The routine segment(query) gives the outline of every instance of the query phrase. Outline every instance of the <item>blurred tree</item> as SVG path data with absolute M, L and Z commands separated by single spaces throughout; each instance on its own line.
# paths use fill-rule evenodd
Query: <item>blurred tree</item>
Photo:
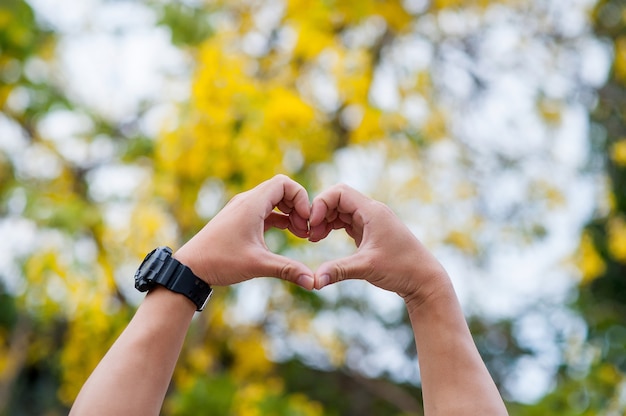
M 558 174 L 548 178 L 542 169 L 534 171 L 528 167 L 540 160 L 545 169 L 554 169 L 556 143 L 547 139 L 557 131 L 569 101 L 589 93 L 591 86 L 577 71 L 562 74 L 577 80 L 574 88 L 556 92 L 550 89 L 550 80 L 536 79 L 537 67 L 512 59 L 518 73 L 528 78 L 532 104 L 530 122 L 545 126 L 545 138 L 536 146 L 521 136 L 528 148 L 515 145 L 485 146 L 484 139 L 464 130 L 454 118 L 472 118 L 472 107 L 482 105 L 499 85 L 499 74 L 505 71 L 489 49 L 498 35 L 517 36 L 509 53 L 542 54 L 560 51 L 546 66 L 552 71 L 562 71 L 564 62 L 573 60 L 585 36 L 564 26 L 550 5 L 437 2 L 409 7 L 403 2 L 242 2 L 225 3 L 218 14 L 222 17 L 211 38 L 199 46 L 191 98 L 179 128 L 159 138 L 155 156 L 155 192 L 165 203 L 184 236 L 193 234 L 211 215 L 209 200 L 223 200 L 278 172 L 290 174 L 313 190 L 323 187 L 331 159 L 360 151 L 383 164 L 371 173 L 367 164 L 353 165 L 368 184 L 368 192 L 398 208 L 435 207 L 441 214 L 429 211 L 432 229 L 427 237 L 454 248 L 471 264 L 488 264 L 495 246 L 504 241 L 519 247 L 545 237 L 549 227 L 548 218 L 567 202 Z M 232 384 L 253 383 L 278 372 L 285 393 L 302 394 L 324 404 L 324 412 L 341 414 L 420 413 L 419 402 L 405 397 L 419 397 L 417 386 L 395 384 L 400 380 L 415 380 L 415 359 L 401 306 L 388 318 L 376 311 L 366 290 L 355 285 L 328 297 L 306 294 L 277 282 L 259 283 L 267 306 L 246 324 L 225 323 L 224 339 L 237 338 L 250 331 L 248 325 L 263 329 L 255 343 L 262 343 L 277 362 Z M 532 348 L 519 342 L 513 320 L 487 324 L 479 315 L 471 323 L 482 351 L 501 388 L 514 399 L 515 391 L 507 391 L 512 371 L 521 358 L 539 354 Z M 311 259 L 309 250 L 280 234 L 270 236 L 278 249 L 314 262 L 337 247 Z M 232 374 L 240 358 L 233 349 L 222 349 L 222 359 L 208 366 L 216 377 Z M 379 363 L 378 353 L 395 351 L 404 356 L 402 370 Z M 235 309 L 260 291 L 235 288 Z M 186 344 L 188 361 L 194 361 L 194 349 L 206 351 L 206 339 Z M 519 195 L 508 201 L 494 194 L 495 190 L 511 191 Z M 304 362 L 295 378 L 290 377 L 293 359 Z M 327 382 L 319 384 L 316 368 L 326 369 Z M 205 383 L 182 370 L 176 376 L 199 383 Z M 513 35 L 501 26 L 512 24 L 522 33 Z M 451 222 L 449 206 L 463 206 Z M 350 331 L 351 327 L 370 328 L 372 335 Z M 380 378 L 375 384 L 360 382 L 373 376 Z M 209 320 L 207 330 L 213 334 L 216 322 Z M 358 387 L 370 398 L 366 407 Z M 374 334 L 385 334 L 382 346 Z M 328 385 L 334 386 L 335 394 L 328 394 Z M 465 85 L 458 91 L 459 77 Z M 272 349 L 283 346 L 278 354 Z
M 47 354 L 53 354 L 61 348 L 58 330 L 63 323 L 52 313 L 43 314 L 44 310 L 28 310 L 24 304 L 24 295 L 18 295 L 3 282 L 0 289 L 2 316 L 0 327 L 0 414 L 24 414 L 43 413 L 47 407 L 53 415 L 55 410 L 63 409 L 56 398 L 58 383 L 56 363 L 45 358 Z M 50 58 L 54 43 L 54 37 L 52 33 L 38 26 L 32 10 L 24 1 L 10 0 L 0 3 L 0 96 L 1 122 L 16 125 L 31 143 L 37 142 L 35 117 L 45 112 L 54 104 L 64 106 L 66 102 L 61 94 L 52 86 L 38 80 L 33 74 L 37 62 Z M 16 201 L 26 195 L 33 196 L 35 188 L 46 185 L 36 179 L 20 177 L 20 168 L 14 154 L 1 151 L 0 156 L 0 219 L 11 215 Z M 11 270 L 3 270 L 2 278 L 12 281 Z M 7 145 L 8 137 L 1 137 L 2 146 Z M 12 237 L 4 230 L 3 238 Z
M 0 4 L 0 131 L 9 132 L 0 139 L 0 230 L 13 240 L 0 297 L 0 414 L 64 414 L 83 382 L 129 318 L 140 297 L 132 289 L 131 275 L 145 253 L 160 244 L 176 247 L 198 230 L 229 197 L 278 172 L 290 174 L 315 193 L 346 171 L 365 184 L 365 191 L 393 206 L 430 245 L 452 251 L 470 265 L 487 268 L 500 245 L 518 249 L 550 234 L 549 218 L 567 205 L 557 141 L 547 139 L 559 132 L 572 104 L 587 105 L 594 86 L 584 75 L 581 49 L 590 42 L 583 26 L 567 26 L 580 17 L 559 2 L 471 1 L 286 1 L 144 2 L 155 10 L 157 23 L 170 29 L 171 42 L 185 51 L 194 63 L 189 101 L 178 109 L 176 127 L 151 138 L 140 127 L 154 102 L 146 102 L 120 120 L 104 115 L 72 95 L 58 68 L 57 33 L 22 0 L 9 0 Z M 163 414 L 257 414 L 312 415 L 422 414 L 414 347 L 401 303 L 355 282 L 313 294 L 275 280 L 257 280 L 230 289 L 218 288 L 209 308 L 194 320 Z M 575 378 L 582 373 L 595 393 L 586 409 L 605 409 L 621 378 L 617 339 L 597 350 L 581 346 L 585 357 L 596 350 L 607 354 L 583 363 L 570 348 L 560 378 L 562 387 L 538 406 L 553 410 L 579 399 Z M 511 371 L 523 359 L 540 353 L 518 339 L 516 319 L 486 319 L 479 311 L 469 319 L 479 345 L 506 397 L 515 400 Z M 609 256 L 620 256 L 621 219 L 611 215 L 612 232 L 602 235 L 603 226 L 590 226 L 582 245 L 591 275 L 581 286 L 580 308 L 585 317 L 600 311 L 618 322 L 618 318 L 586 294 L 610 267 Z M 313 263 L 351 250 L 342 239 L 311 249 L 283 233 L 273 232 L 266 237 L 271 248 Z M 589 320 L 591 345 L 620 332 Z M 609 146 L 616 167 L 624 159 L 619 140 Z M 120 177 L 129 192 L 101 185 Z M 610 110 L 597 123 L 619 123 Z M 62 134 L 52 132 L 54 123 L 63 125 Z M 598 34 L 617 36 L 598 25 Z M 614 294 L 605 287 L 593 293 Z
M 598 415 L 624 414 L 626 407 L 624 392 L 626 385 L 626 292 L 626 155 L 626 126 L 623 115 L 626 108 L 626 8 L 623 1 L 603 0 L 597 4 L 593 14 L 594 29 L 597 35 L 613 47 L 614 59 L 608 82 L 599 91 L 597 105 L 592 114 L 591 142 L 595 150 L 591 153 L 590 166 L 594 171 L 603 171 L 603 182 L 597 195 L 598 210 L 583 232 L 577 260 L 581 275 L 577 298 L 572 307 L 583 317 L 587 327 L 585 337 L 565 346 L 566 357 L 558 373 L 554 390 L 526 414 Z
M 105 245 L 103 215 L 105 207 L 94 198 L 90 177 L 98 169 L 127 158 L 131 164 L 146 154 L 132 151 L 146 140 L 130 127 L 134 120 L 128 119 L 124 123 L 105 119 L 69 96 L 66 82 L 58 71 L 57 34 L 52 26 L 37 17 L 29 4 L 22 0 L 7 0 L 0 4 L 0 195 L 0 227 L 3 238 L 2 301 L 3 318 L 0 329 L 0 414 L 22 415 L 35 414 L 67 414 L 68 406 L 81 384 L 129 318 L 129 305 L 115 282 L 113 272 L 117 260 L 111 257 Z M 54 136 L 46 126 L 60 121 L 63 137 Z

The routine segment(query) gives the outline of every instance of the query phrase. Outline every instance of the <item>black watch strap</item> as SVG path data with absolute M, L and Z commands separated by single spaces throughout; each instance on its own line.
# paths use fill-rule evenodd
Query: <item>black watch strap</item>
M 196 276 L 191 269 L 172 257 L 172 250 L 168 247 L 159 247 L 147 256 L 135 277 L 135 287 L 142 292 L 148 290 L 156 284 L 163 286 L 172 291 L 183 295 L 189 298 L 196 306 L 196 311 L 202 311 L 210 297 L 212 290 L 209 284 Z

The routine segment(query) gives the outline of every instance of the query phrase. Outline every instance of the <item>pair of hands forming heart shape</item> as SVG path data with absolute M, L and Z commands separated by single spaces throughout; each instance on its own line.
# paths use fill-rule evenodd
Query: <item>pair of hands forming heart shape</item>
M 381 288 L 396 292 L 406 300 L 428 296 L 447 276 L 443 268 L 387 206 L 368 197 L 345 185 L 337 185 L 323 192 L 310 203 L 305 189 L 287 176 L 278 175 L 248 191 L 235 196 L 213 219 L 175 254 L 176 258 L 188 266 L 200 277 L 212 285 L 230 285 L 261 276 L 275 277 L 290 281 L 308 290 L 317 289 L 345 279 L 364 279 Z M 322 240 L 333 230 L 343 228 L 356 241 L 357 251 L 345 258 L 325 262 L 314 272 L 301 262 L 271 252 L 265 243 L 263 233 L 272 227 L 287 229 L 296 236 L 315 242 Z
M 347 279 L 364 279 L 381 288 L 396 292 L 404 298 L 414 332 L 423 389 L 424 414 L 507 415 L 506 408 L 476 348 L 446 272 L 389 208 L 344 185 L 334 186 L 320 194 L 310 204 L 305 188 L 285 176 L 277 176 L 235 197 L 198 233 L 176 252 L 175 257 L 211 285 L 227 285 L 262 276 L 272 276 L 293 282 L 309 290 Z M 71 414 L 158 414 L 167 390 L 196 306 L 179 296 L 170 296 L 166 290 L 156 290 L 146 298 L 129 324 L 96 368 L 81 390 L 72 408 Z M 264 242 L 264 231 L 273 227 L 290 230 L 294 235 L 316 242 L 326 237 L 332 230 L 343 228 L 355 241 L 358 250 L 346 257 L 325 262 L 314 272 L 302 263 L 271 252 Z

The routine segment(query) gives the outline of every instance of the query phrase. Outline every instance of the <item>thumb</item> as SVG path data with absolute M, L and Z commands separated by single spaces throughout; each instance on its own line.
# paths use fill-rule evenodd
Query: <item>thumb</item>
M 339 259 L 328 261 L 319 266 L 315 273 L 315 288 L 319 290 L 327 285 L 349 279 L 364 279 L 370 271 L 370 266 L 365 257 L 361 253 L 357 252 L 349 256 Z
M 292 259 L 270 252 L 264 256 L 264 260 L 260 270 L 264 276 L 270 277 L 274 277 L 291 282 L 308 290 L 314 289 L 314 273 L 304 264 Z

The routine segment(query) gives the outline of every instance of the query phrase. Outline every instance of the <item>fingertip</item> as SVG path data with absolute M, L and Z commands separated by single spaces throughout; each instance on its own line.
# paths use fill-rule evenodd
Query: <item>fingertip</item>
M 296 213 L 303 218 L 307 220 L 310 218 L 311 212 L 311 208 L 309 200 L 305 190 L 302 188 L 303 197 L 296 201 L 295 201 L 294 205 Z M 299 192 L 298 196 L 301 194 Z
M 311 228 L 315 227 L 321 223 L 325 217 L 325 209 L 324 211 L 325 204 L 317 199 L 315 199 L 312 203 L 310 210 L 309 223 Z
M 325 225 L 323 224 L 316 225 L 310 224 L 309 231 L 309 241 L 314 242 L 318 242 L 323 239 L 328 235 L 329 231 Z
M 326 286 L 330 283 L 330 275 L 326 273 L 318 277 L 315 282 L 315 289 L 319 290 Z
M 307 218 L 303 217 L 297 213 L 293 215 L 288 216 L 292 224 L 296 229 L 300 230 L 304 230 L 308 231 L 309 227 L 309 224 Z
M 304 218 L 308 219 L 310 215 L 310 211 L 311 205 L 308 194 L 307 190 L 299 183 L 288 177 L 287 177 L 290 184 L 285 186 L 284 191 L 285 195 L 288 199 L 292 199 L 295 210 L 298 214 Z M 288 190 L 288 186 L 292 188 Z
M 289 227 L 290 232 L 297 237 L 301 238 L 306 239 L 310 238 L 310 234 L 308 229 L 299 229 L 295 227 L 291 226 L 292 227 Z
M 311 276 L 306 274 L 302 274 L 296 279 L 295 283 L 299 286 L 307 290 L 313 290 L 315 287 L 315 279 Z

